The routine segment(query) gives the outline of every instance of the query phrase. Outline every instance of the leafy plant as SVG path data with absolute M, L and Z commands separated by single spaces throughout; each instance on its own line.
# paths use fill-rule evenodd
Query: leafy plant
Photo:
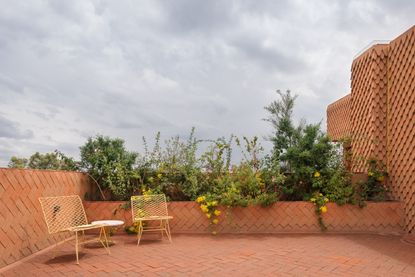
M 387 190 L 385 184 L 386 179 L 388 175 L 384 164 L 373 158 L 367 160 L 368 166 L 367 181 L 363 182 L 359 182 L 357 185 L 358 196 L 359 206 L 364 206 L 365 205 L 364 201 L 381 201 L 385 199 Z
M 330 200 L 321 193 L 317 192 L 316 191 L 311 199 L 310 197 L 310 202 L 312 202 L 315 207 L 315 212 L 318 218 L 318 222 L 320 227 L 322 231 L 324 231 L 328 228 L 327 227 L 324 222 L 323 217 L 322 215 L 327 212 L 327 207 L 326 205 L 329 201 Z
M 275 203 L 277 200 L 278 195 L 274 192 L 270 193 L 263 193 L 261 194 L 256 196 L 255 200 L 255 204 L 260 205 L 263 207 L 268 207 Z
M 121 200 L 126 200 L 133 193 L 135 180 L 139 177 L 134 173 L 133 168 L 137 155 L 136 153 L 127 151 L 125 148 L 123 140 L 117 138 L 113 139 L 99 135 L 94 138 L 89 138 L 85 144 L 80 147 L 81 155 L 81 167 L 86 171 L 100 184 L 102 188 L 110 191 L 114 199 Z
M 216 226 L 219 222 L 219 216 L 221 215 L 221 211 L 217 209 L 218 203 L 218 201 L 214 199 L 215 198 L 210 195 L 206 195 L 208 196 L 199 196 L 196 200 L 196 201 L 200 206 L 201 211 L 203 212 L 210 221 L 210 226 L 212 234 L 215 235 L 217 234 Z

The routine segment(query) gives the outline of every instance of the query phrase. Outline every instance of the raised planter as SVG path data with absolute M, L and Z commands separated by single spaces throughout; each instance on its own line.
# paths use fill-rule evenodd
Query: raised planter
M 218 233 L 310 233 L 321 232 L 314 210 L 314 206 L 308 202 L 278 202 L 271 206 L 266 208 L 258 206 L 240 207 L 228 209 L 223 207 L 216 229 Z M 399 234 L 403 233 L 403 211 L 401 202 L 368 202 L 366 207 L 362 208 L 352 205 L 339 206 L 328 202 L 328 211 L 322 216 L 328 228 L 326 232 L 333 233 L 378 233 Z M 170 224 L 173 233 L 210 233 L 212 230 L 209 219 L 203 214 L 195 202 L 182 201 L 184 202 L 172 202 L 168 203 L 169 214 L 174 217 Z M 121 219 L 131 226 L 131 211 L 119 207 L 126 202 L 108 201 L 87 201 L 84 206 L 89 220 L 110 219 Z

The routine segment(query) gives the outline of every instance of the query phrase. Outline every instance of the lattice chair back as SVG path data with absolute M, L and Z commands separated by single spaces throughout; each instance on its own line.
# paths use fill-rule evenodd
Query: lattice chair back
M 39 199 L 45 219 L 48 228 L 49 234 L 58 233 L 56 232 L 66 231 L 71 228 L 88 224 L 86 214 L 81 200 L 78 195 L 73 195 L 71 196 L 47 197 L 40 197 Z
M 133 220 L 134 223 L 137 219 L 150 218 L 154 218 L 168 216 L 167 203 L 165 194 L 158 194 L 156 195 L 132 196 L 131 199 L 131 205 Z

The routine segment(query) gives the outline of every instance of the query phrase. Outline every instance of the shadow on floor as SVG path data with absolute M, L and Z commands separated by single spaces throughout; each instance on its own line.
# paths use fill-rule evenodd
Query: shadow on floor
M 71 254 L 64 254 L 60 255 L 58 252 L 55 258 L 50 258 L 50 259 L 45 261 L 44 263 L 50 265 L 57 264 L 72 263 L 76 263 L 76 257 L 75 252 Z M 79 254 L 79 258 L 80 260 L 87 254 L 81 252 Z

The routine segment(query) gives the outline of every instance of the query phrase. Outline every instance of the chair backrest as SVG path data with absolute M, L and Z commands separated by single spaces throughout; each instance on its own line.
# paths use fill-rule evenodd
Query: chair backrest
M 88 224 L 87 218 L 85 212 L 81 199 L 78 195 L 73 195 L 69 196 L 49 197 L 40 197 L 39 199 L 48 229 L 48 232 L 51 234 L 56 233 L 61 231 L 65 231 L 69 228 Z
M 138 218 L 146 218 L 156 216 L 168 216 L 167 203 L 165 194 L 158 194 L 156 195 L 132 196 L 131 199 L 131 206 L 132 212 L 133 222 Z

